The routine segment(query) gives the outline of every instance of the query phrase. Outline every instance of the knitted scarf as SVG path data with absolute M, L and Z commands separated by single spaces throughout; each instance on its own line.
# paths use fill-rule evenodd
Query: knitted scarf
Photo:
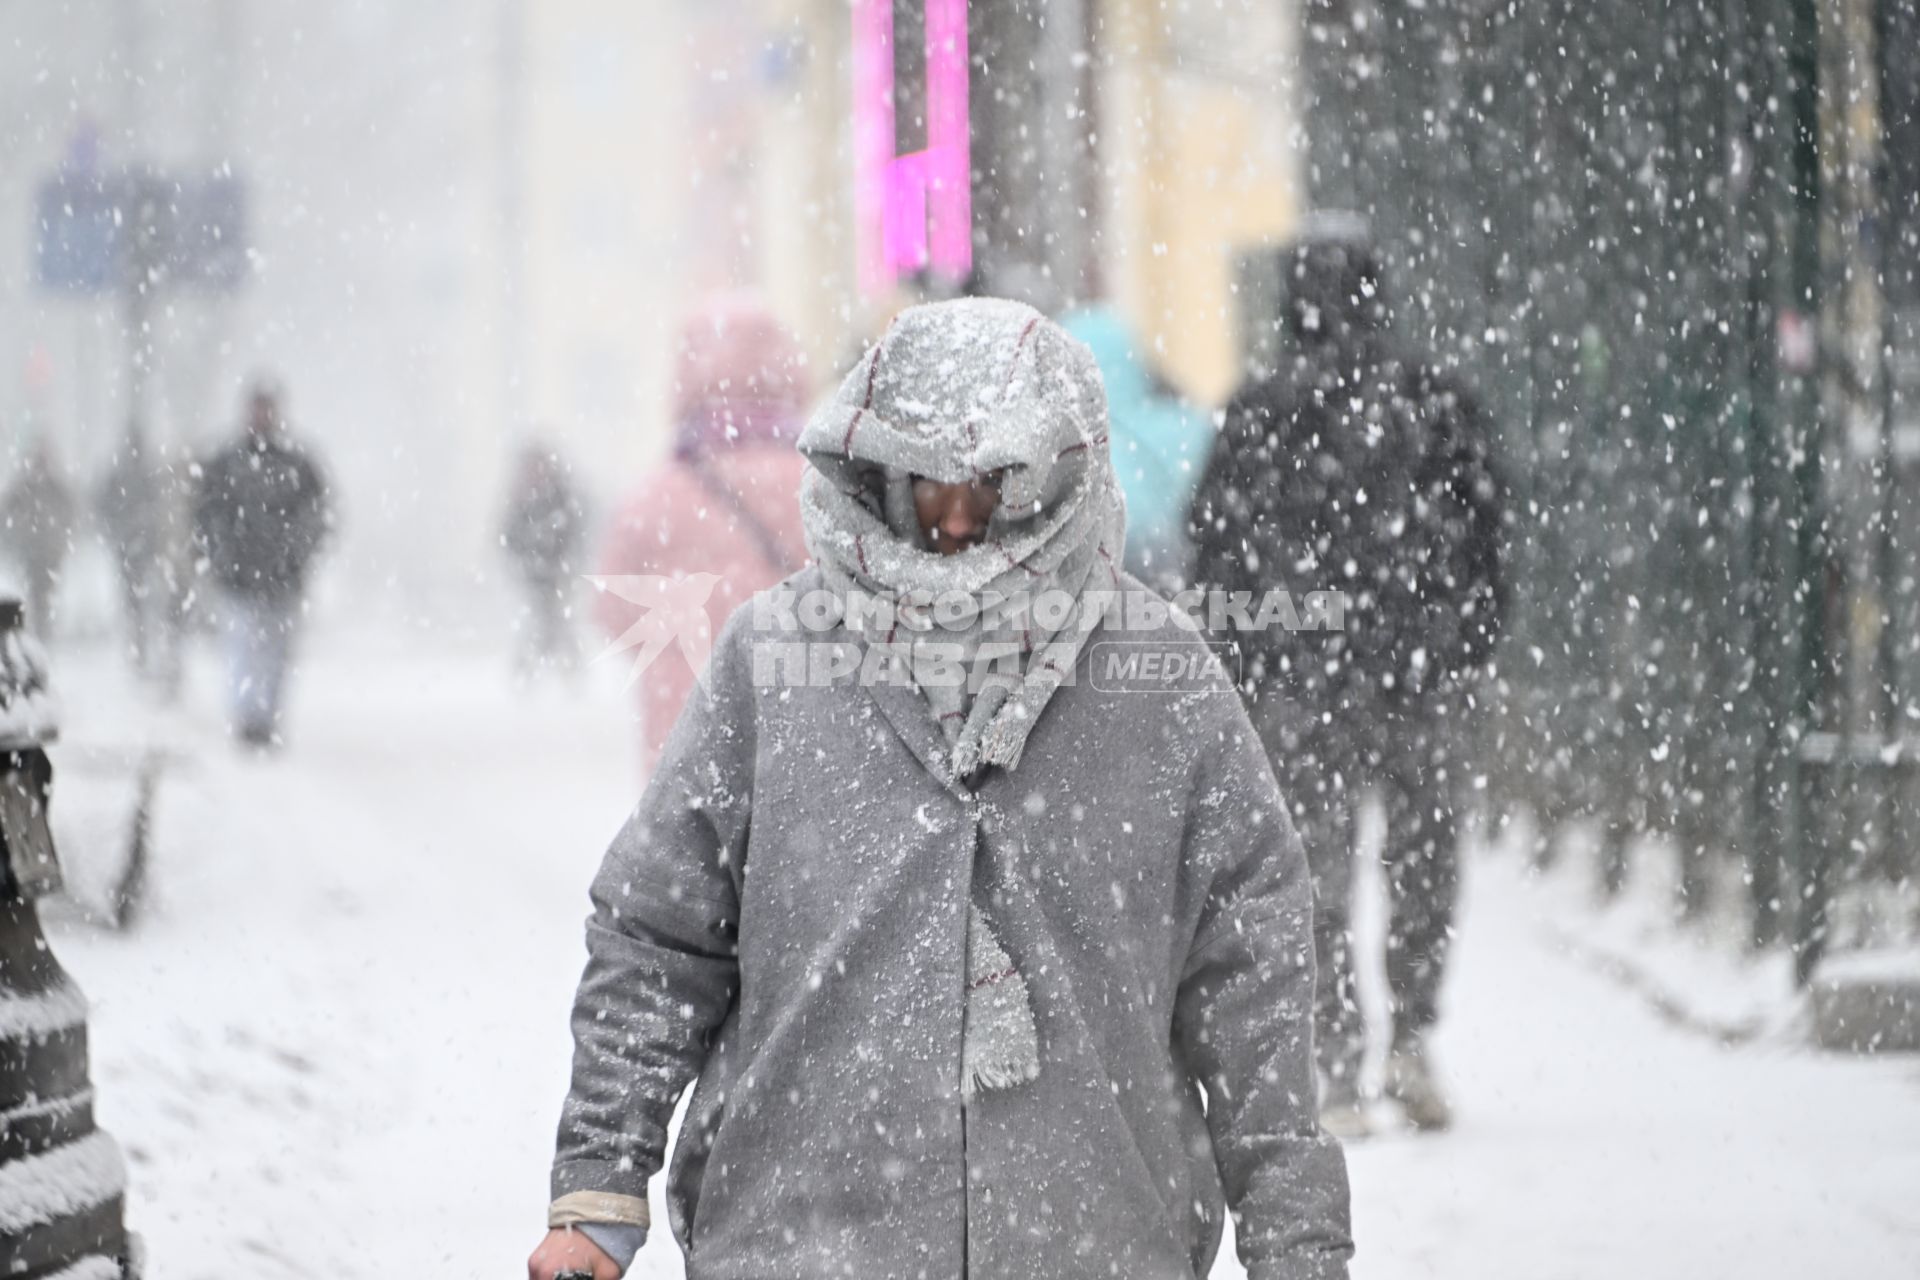
M 798 440 L 813 466 L 801 493 L 806 542 L 828 585 L 849 602 L 856 595 L 893 602 L 892 609 L 846 609 L 847 626 L 868 646 L 885 646 L 910 666 L 947 740 L 953 777 L 968 780 L 985 767 L 1016 768 L 1030 731 L 1116 599 L 1126 514 L 1109 456 L 1106 399 L 1091 352 L 1034 309 L 999 299 L 965 299 L 907 309 L 814 414 Z M 963 1094 L 1017 1084 L 1038 1074 L 1037 1036 L 1027 984 L 976 900 L 969 915 Z M 949 556 L 927 549 L 915 515 L 911 486 L 915 476 L 950 483 L 996 478 L 1001 498 L 981 544 Z M 1033 601 L 1044 594 L 1072 603 L 1065 609 L 1002 607 L 1006 601 Z M 935 604 L 971 600 L 971 612 L 937 614 Z

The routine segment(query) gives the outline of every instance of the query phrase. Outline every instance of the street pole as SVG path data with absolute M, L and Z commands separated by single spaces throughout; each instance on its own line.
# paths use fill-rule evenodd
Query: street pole
M 125 330 L 126 400 L 124 416 L 146 421 L 153 349 L 150 329 L 152 290 L 158 263 L 154 261 L 153 210 L 144 192 L 138 202 L 128 238 L 130 247 L 121 283 Z M 145 172 L 145 145 L 141 81 L 147 53 L 141 0 L 118 0 L 122 62 L 119 133 L 128 171 Z
M 976 274 L 986 291 L 1010 293 L 1049 311 L 1083 298 L 1094 275 L 1092 225 L 1082 214 L 1084 174 L 1090 161 L 1086 131 L 1087 88 L 1091 74 L 1084 0 L 990 0 L 968 6 L 974 57 L 970 85 L 975 155 Z
M 530 416 L 527 360 L 526 227 L 525 201 L 526 9 L 523 0 L 498 0 L 496 12 L 497 60 L 495 151 L 498 249 L 500 256 L 501 288 L 497 329 L 502 439 L 528 429 Z
M 1085 72 L 1080 64 L 1087 30 L 1083 0 L 1048 0 L 1041 23 L 1036 62 L 1040 87 L 1042 153 L 1035 213 L 1041 228 L 1043 267 L 1051 277 L 1059 306 L 1084 300 L 1091 249 L 1091 225 L 1083 218 L 1080 176 L 1085 101 L 1081 90 Z
M 1827 531 L 1821 478 L 1825 431 L 1817 371 L 1826 355 L 1816 341 L 1812 369 L 1789 369 L 1783 396 L 1782 450 L 1791 475 L 1791 511 L 1782 523 L 1793 534 L 1787 633 L 1795 638 L 1787 656 L 1789 721 L 1795 740 L 1818 726 L 1823 704 L 1821 683 L 1826 666 L 1823 600 L 1826 578 Z M 1821 265 L 1821 215 L 1824 192 L 1819 139 L 1820 46 L 1818 0 L 1783 0 L 1778 48 L 1783 52 L 1785 118 L 1781 125 L 1787 152 L 1783 228 L 1786 288 L 1774 290 L 1783 307 L 1810 322 L 1824 292 Z M 1792 766 L 1788 852 L 1792 874 L 1784 878 L 1775 910 L 1791 922 L 1796 981 L 1805 984 L 1816 958 L 1814 941 L 1824 916 L 1824 903 L 1811 902 L 1824 871 L 1814 802 L 1818 789 L 1796 757 Z
M 1785 641 L 1791 564 L 1785 548 L 1787 495 L 1781 415 L 1782 387 L 1778 335 L 1782 291 L 1777 276 L 1790 264 L 1787 252 L 1789 151 L 1776 107 L 1788 82 L 1776 53 L 1784 4 L 1753 7 L 1748 0 L 1726 0 L 1729 28 L 1738 50 L 1737 79 L 1749 86 L 1739 131 L 1753 141 L 1749 181 L 1744 193 L 1741 250 L 1746 290 L 1744 322 L 1747 362 L 1746 447 L 1750 492 L 1746 559 L 1752 574 L 1745 593 L 1746 631 L 1754 668 L 1748 707 L 1756 766 L 1749 801 L 1752 837 L 1747 853 L 1750 945 L 1759 948 L 1778 942 L 1790 811 L 1787 788 L 1793 774 L 1791 726 L 1796 712 L 1790 667 L 1794 647 Z

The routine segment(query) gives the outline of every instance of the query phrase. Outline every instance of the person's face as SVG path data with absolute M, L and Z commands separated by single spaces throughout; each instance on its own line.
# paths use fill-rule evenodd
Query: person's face
M 276 400 L 271 394 L 257 393 L 250 398 L 249 413 L 249 425 L 256 434 L 271 434 L 278 425 L 278 408 Z
M 918 521 L 928 547 L 940 555 L 951 555 L 971 548 L 984 539 L 990 519 L 1000 503 L 1000 481 L 997 473 L 965 482 L 947 484 L 924 477 L 913 477 L 913 493 Z

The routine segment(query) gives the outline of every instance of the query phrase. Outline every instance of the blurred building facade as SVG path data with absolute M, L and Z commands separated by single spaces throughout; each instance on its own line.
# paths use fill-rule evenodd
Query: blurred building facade
M 76 0 L 60 6 L 13 6 L 0 55 L 0 354 L 0 434 L 10 446 L 45 428 L 77 480 L 97 477 L 136 414 L 164 446 L 197 455 L 238 426 L 245 380 L 264 371 L 283 382 L 290 421 L 322 452 L 343 499 L 343 572 L 361 584 L 385 585 L 407 611 L 484 550 L 499 423 L 496 395 L 479 372 L 493 366 L 495 250 L 489 235 L 492 67 L 464 12 L 439 6 L 339 5 L 313 9 L 284 0 L 181 0 L 164 6 L 127 0 Z M 37 186 L 55 171 L 78 165 L 190 175 L 230 170 L 244 184 L 249 273 L 231 296 L 168 288 L 152 299 L 145 330 L 130 328 L 124 298 L 49 292 L 35 278 Z
M 1235 261 L 1249 247 L 1284 239 L 1302 207 L 1295 17 L 1292 5 L 1174 0 L 1089 0 L 1041 5 L 1033 0 L 992 0 L 968 5 L 976 288 L 1026 297 L 1047 311 L 1100 300 L 1116 302 L 1173 382 L 1205 403 L 1225 399 L 1240 373 Z M 794 52 L 789 106 L 767 116 L 760 205 L 767 230 L 764 283 L 820 360 L 843 361 L 898 305 L 953 285 L 905 283 L 892 293 L 862 298 L 856 289 L 850 7 L 842 0 L 770 0 L 770 12 Z M 919 39 L 924 5 L 903 0 L 894 5 L 895 53 L 902 66 L 898 120 L 904 152 L 915 124 L 912 41 Z
M 1297 11 L 1292 3 L 1163 4 L 1153 0 L 1121 0 L 1105 6 L 1097 64 L 1101 69 L 1100 132 L 1106 143 L 1107 256 L 1111 293 L 1184 391 L 1206 404 L 1222 403 L 1241 379 L 1242 332 L 1236 264 L 1247 252 L 1285 240 L 1306 205 L 1301 104 L 1297 68 Z
M 610 491 L 666 448 L 669 349 L 678 315 L 703 293 L 758 289 L 804 340 L 823 383 L 916 287 L 863 299 L 855 283 L 850 6 L 843 0 L 674 0 L 642 9 L 605 0 L 392 6 L 362 0 L 316 9 L 282 0 L 75 0 L 56 9 L 18 8 L 0 60 L 0 435 L 15 446 L 45 428 L 78 479 L 100 472 L 136 412 L 160 442 L 200 453 L 235 424 L 245 379 L 264 370 L 283 380 L 290 417 L 332 468 L 343 508 L 339 577 L 386 594 L 399 612 L 456 608 L 492 567 L 491 516 L 516 439 L 536 424 Z M 977 287 L 1024 294 L 1049 307 L 1115 300 L 1172 381 L 1204 402 L 1222 399 L 1237 378 L 1233 261 L 1241 247 L 1283 237 L 1302 201 L 1290 6 L 1189 0 L 993 0 L 969 6 Z M 237 175 L 246 190 L 247 280 L 227 297 L 173 288 L 151 298 L 145 327 L 131 326 L 124 298 L 51 293 L 35 280 L 35 194 L 45 177 L 75 164 Z M 896 23 L 915 31 L 920 5 L 900 0 Z
M 1497 420 L 1514 495 L 1516 595 L 1480 763 L 1496 812 L 1532 809 L 1552 828 L 1598 832 L 1600 883 L 1622 889 L 1632 842 L 1653 834 L 1671 844 L 1677 909 L 1693 918 L 1727 910 L 1754 944 L 1790 943 L 1803 980 L 1829 951 L 1919 937 L 1913 832 L 1920 791 L 1913 727 L 1920 714 L 1920 514 L 1915 421 L 1920 185 L 1913 147 L 1920 110 L 1920 23 L 1911 0 L 1744 0 L 1676 6 L 1633 0 L 1554 0 L 1514 7 L 1459 0 L 1310 0 L 1302 62 L 1313 103 L 1309 176 L 1316 201 L 1369 214 L 1399 285 L 1395 323 L 1480 385 Z

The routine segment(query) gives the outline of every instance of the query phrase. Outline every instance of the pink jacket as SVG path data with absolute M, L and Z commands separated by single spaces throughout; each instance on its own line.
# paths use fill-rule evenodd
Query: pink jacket
M 609 533 L 599 570 L 603 575 L 677 577 L 709 572 L 720 578 L 705 606 L 714 637 L 734 607 L 802 566 L 806 562 L 797 495 L 807 464 L 793 446 L 807 403 L 804 353 L 763 301 L 750 294 L 722 294 L 708 299 L 686 317 L 675 350 L 673 460 L 649 476 L 625 504 Z M 643 777 L 649 775 L 694 683 L 695 673 L 676 646 L 669 646 L 639 677 Z M 597 595 L 598 621 L 616 638 L 643 616 L 643 608 L 607 591 Z

